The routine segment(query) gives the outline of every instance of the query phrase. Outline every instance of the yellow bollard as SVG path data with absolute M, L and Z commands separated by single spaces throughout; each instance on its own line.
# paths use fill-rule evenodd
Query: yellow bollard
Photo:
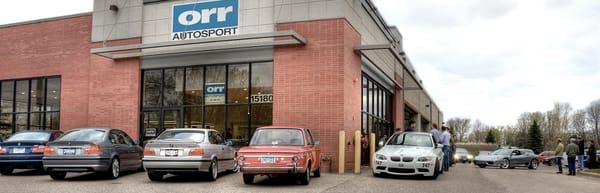
M 338 159 L 338 172 L 339 174 L 343 174 L 345 171 L 345 131 L 340 131 L 339 134 Z
M 355 131 L 354 141 L 355 139 L 354 145 L 355 149 L 354 166 L 354 172 L 355 174 L 359 174 L 360 173 L 361 157 L 361 132 L 360 130 L 356 130 L 358 131 Z
M 376 134 L 372 133 L 370 135 L 370 141 L 369 139 L 370 147 L 369 145 L 370 149 L 370 157 L 369 161 L 370 161 L 369 163 L 372 169 L 373 165 L 375 152 L 375 148 L 377 144 L 376 143 L 375 135 Z

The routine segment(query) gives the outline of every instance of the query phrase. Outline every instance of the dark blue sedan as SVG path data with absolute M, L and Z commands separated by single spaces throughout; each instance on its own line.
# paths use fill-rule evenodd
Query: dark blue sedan
M 11 175 L 14 169 L 43 169 L 42 159 L 44 154 L 45 145 L 49 142 L 54 140 L 60 136 L 63 133 L 59 131 L 26 131 L 15 134 L 5 141 L 0 144 L 0 174 L 5 175 Z

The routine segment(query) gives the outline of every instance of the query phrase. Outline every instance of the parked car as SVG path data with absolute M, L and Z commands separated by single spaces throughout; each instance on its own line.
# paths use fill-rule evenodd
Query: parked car
M 431 177 L 432 179 L 436 179 L 439 174 L 443 173 L 442 167 L 443 161 L 443 157 L 442 146 L 435 143 L 431 134 L 422 132 L 406 132 L 404 133 L 396 133 L 385 143 L 381 149 L 376 152 L 372 170 L 374 176 L 378 177 L 383 174 L 400 175 L 419 175 Z
M 143 149 L 139 146 L 124 132 L 118 129 L 98 128 L 83 128 L 72 130 L 66 133 L 55 141 L 47 144 L 44 153 L 43 163 L 45 170 L 49 172 L 51 178 L 57 180 L 63 180 L 68 172 L 103 172 L 110 178 L 115 179 L 119 177 L 121 172 L 127 170 L 137 170 L 141 169 L 141 159 L 143 155 Z
M 243 174 L 243 179 L 245 184 L 252 184 L 256 175 L 267 175 L 271 176 L 282 175 L 292 175 L 298 177 L 302 185 L 308 185 L 310 181 L 310 176 L 311 172 L 315 177 L 320 177 L 321 167 L 321 151 L 319 147 L 319 141 L 315 140 L 314 136 L 309 129 L 294 127 L 266 127 L 258 128 L 251 139 L 249 146 L 241 148 L 238 153 L 238 158 L 240 170 Z
M 538 159 L 539 163 L 542 163 L 546 165 L 551 166 L 555 164 L 556 160 L 555 151 L 544 151 L 538 155 Z
M 231 142 L 226 142 L 223 138 L 216 130 L 210 129 L 170 129 L 165 131 L 154 140 L 147 143 L 144 152 L 143 164 L 147 172 L 149 179 L 153 181 L 159 181 L 163 179 L 163 176 L 169 173 L 173 174 L 193 172 L 204 172 L 208 173 L 211 180 L 216 180 L 219 172 L 228 171 L 236 172 L 238 167 L 235 158 L 236 151 L 232 146 Z
M 468 152 L 469 151 L 463 148 L 458 148 L 457 147 L 456 152 L 453 157 L 456 163 L 457 162 L 467 163 L 472 163 L 474 157 L 473 156 L 473 155 Z
M 11 175 L 14 169 L 43 169 L 43 162 L 42 164 L 43 153 L 47 143 L 54 140 L 60 136 L 63 133 L 59 131 L 23 131 L 15 134 L 4 142 L 0 143 L 0 174 L 5 175 Z
M 532 150 L 526 149 L 499 149 L 488 155 L 482 155 L 475 157 L 474 161 L 479 167 L 484 168 L 487 166 L 499 167 L 504 169 L 508 168 L 512 168 L 522 166 L 527 167 L 530 169 L 537 169 L 539 162 L 536 155 Z

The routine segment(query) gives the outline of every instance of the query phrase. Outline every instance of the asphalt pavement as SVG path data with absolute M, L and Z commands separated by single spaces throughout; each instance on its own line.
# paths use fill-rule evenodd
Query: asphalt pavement
M 55 181 L 43 173 L 27 170 L 17 170 L 15 174 L 10 176 L 0 176 L 0 193 L 48 193 L 52 192 L 71 193 L 145 193 L 238 192 L 300 192 L 304 193 L 313 192 L 373 192 L 382 193 L 387 192 L 460 193 L 470 192 L 492 193 L 511 192 L 519 193 L 532 192 L 591 193 L 597 193 L 600 186 L 600 178 L 581 176 L 568 176 L 554 173 L 554 167 L 542 166 L 537 170 L 529 170 L 525 168 L 510 169 L 480 168 L 466 164 L 458 164 L 448 172 L 442 175 L 436 180 L 412 177 L 394 177 L 376 178 L 372 176 L 369 170 L 365 170 L 359 175 L 349 174 L 341 175 L 324 173 L 321 178 L 312 178 L 309 186 L 297 185 L 295 179 L 259 177 L 255 180 L 256 184 L 248 185 L 243 183 L 241 174 L 222 174 L 216 182 L 211 182 L 200 175 L 168 176 L 164 182 L 151 182 L 143 172 L 126 174 L 115 180 L 109 180 L 94 174 L 69 174 L 65 181 Z

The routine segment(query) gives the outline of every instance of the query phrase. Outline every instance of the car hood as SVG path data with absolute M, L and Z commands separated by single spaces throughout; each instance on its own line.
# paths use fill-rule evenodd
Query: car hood
M 305 147 L 301 146 L 249 146 L 241 148 L 238 152 L 241 153 L 298 153 L 303 152 L 307 150 Z
M 409 156 L 416 156 L 431 155 L 435 154 L 433 152 L 434 148 L 423 147 L 407 146 L 386 146 L 381 149 L 381 150 L 377 151 L 377 153 L 388 155 Z

